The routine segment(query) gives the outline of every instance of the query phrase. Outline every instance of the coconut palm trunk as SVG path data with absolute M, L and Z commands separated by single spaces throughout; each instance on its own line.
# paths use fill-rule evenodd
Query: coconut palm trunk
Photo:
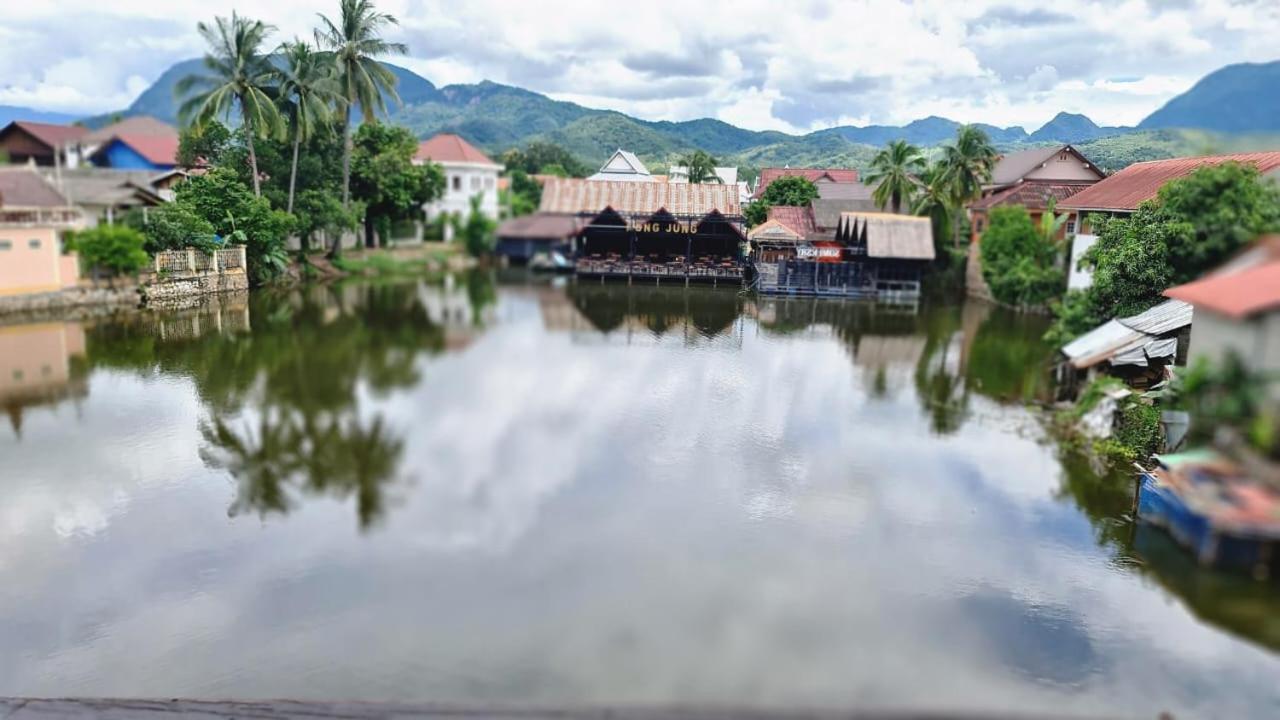
M 295 135 L 292 151 L 291 167 L 287 206 L 287 212 L 292 214 L 294 205 L 297 172 L 301 140 L 300 136 Z
M 254 142 L 254 129 L 247 113 L 242 113 L 244 120 L 244 126 L 247 146 L 255 196 L 260 197 L 261 193 L 259 173 Z

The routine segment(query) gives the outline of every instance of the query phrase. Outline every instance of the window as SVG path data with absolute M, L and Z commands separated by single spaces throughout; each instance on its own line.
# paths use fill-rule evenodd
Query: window
M 19 369 L 13 369 L 12 374 L 13 380 L 17 382 L 22 382 L 24 379 L 24 374 L 23 370 Z
M 1071 158 L 1070 154 L 1066 152 L 1062 152 L 1058 157 L 1058 161 L 1063 162 L 1069 161 Z
M 1065 226 L 1065 231 L 1067 235 L 1071 235 L 1075 234 L 1075 222 L 1074 218 L 1068 220 Z
M 480 189 L 481 183 L 480 177 L 474 176 L 470 178 L 470 190 L 476 190 Z
M 0 239 L 0 251 L 6 251 L 11 250 L 12 246 L 11 241 L 7 240 Z
M 456 175 L 452 177 L 452 189 L 455 191 L 462 191 L 462 181 L 461 176 Z
M 490 177 L 486 177 L 484 181 L 484 186 L 486 190 L 493 189 L 495 184 L 494 178 Z
M 40 249 L 41 245 L 41 240 L 37 239 L 31 239 L 27 242 L 30 249 L 36 250 Z

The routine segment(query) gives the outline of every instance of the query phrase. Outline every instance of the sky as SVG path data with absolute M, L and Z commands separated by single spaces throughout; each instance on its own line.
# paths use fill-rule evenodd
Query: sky
M 394 60 L 440 85 L 488 80 L 518 86 L 591 107 L 615 109 L 652 121 L 714 117 L 749 129 L 805 132 L 840 125 L 901 124 L 934 114 L 961 121 L 1036 128 L 1061 111 L 1084 113 L 1102 125 L 1133 125 L 1206 74 L 1228 63 L 1280 60 L 1280 3 L 1275 0 L 964 0 L 790 0 L 648 0 L 628 2 L 561 0 L 380 0 L 379 8 L 400 20 L 388 35 L 409 45 L 410 55 Z M 236 10 L 274 24 L 273 42 L 309 36 L 319 13 L 335 13 L 338 0 L 111 0 L 30 0 L 9 3 L 0 21 L 0 104 L 88 114 L 122 109 L 172 63 L 204 52 L 195 24 Z

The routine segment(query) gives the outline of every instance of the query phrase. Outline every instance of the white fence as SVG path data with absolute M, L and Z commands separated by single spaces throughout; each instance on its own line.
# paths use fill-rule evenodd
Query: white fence
M 154 260 L 155 273 L 176 274 L 216 273 L 237 269 L 243 270 L 246 266 L 245 247 L 241 245 L 215 250 L 211 255 L 193 248 L 163 251 L 156 254 Z

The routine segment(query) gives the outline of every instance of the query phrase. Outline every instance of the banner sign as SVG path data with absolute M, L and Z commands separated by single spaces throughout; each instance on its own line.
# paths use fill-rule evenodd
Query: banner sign
M 826 247 L 800 246 L 796 248 L 796 254 L 798 258 L 803 259 L 840 258 L 842 249 L 838 247 Z

